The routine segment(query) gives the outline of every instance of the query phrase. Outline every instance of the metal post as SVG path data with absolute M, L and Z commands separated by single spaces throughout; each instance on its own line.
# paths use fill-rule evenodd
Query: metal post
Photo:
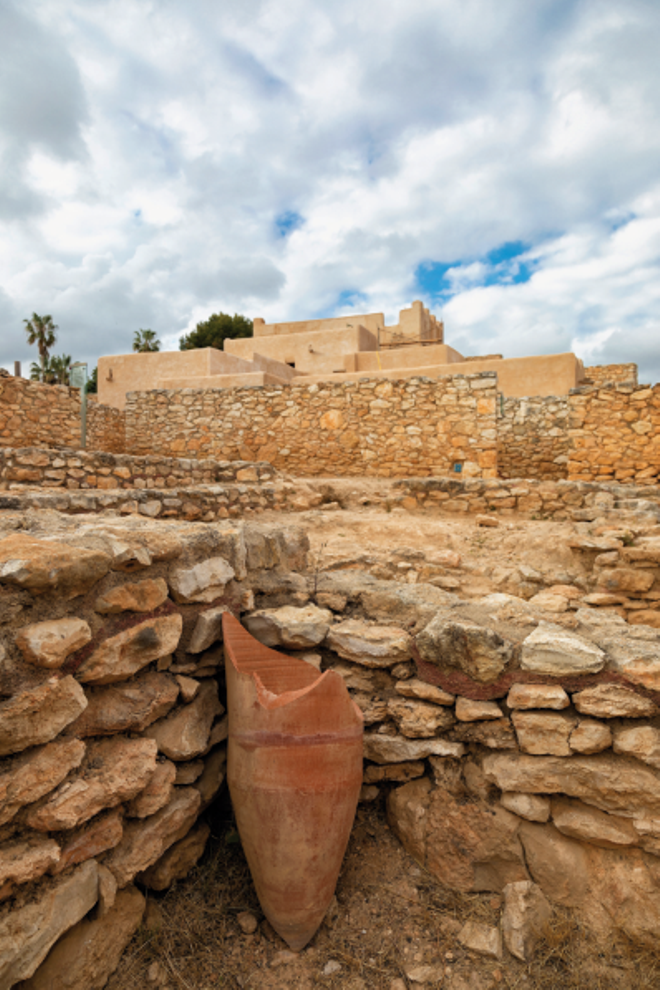
M 72 387 L 81 389 L 81 448 L 86 449 L 87 415 L 87 394 L 86 390 L 87 378 L 87 364 L 83 362 L 75 362 L 71 367 L 71 385 Z
M 14 361 L 14 376 L 17 377 L 21 377 L 21 362 L 19 361 Z

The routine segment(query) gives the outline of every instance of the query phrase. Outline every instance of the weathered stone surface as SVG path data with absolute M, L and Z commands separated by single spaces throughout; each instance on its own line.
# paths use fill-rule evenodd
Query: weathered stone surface
M 62 666 L 68 656 L 88 643 L 92 637 L 91 629 L 85 620 L 70 617 L 32 624 L 21 628 L 16 637 L 16 644 L 27 661 L 42 668 L 56 669 Z
M 538 939 L 552 914 L 552 908 L 540 887 L 531 881 L 520 881 L 505 886 L 503 891 L 504 903 L 501 921 L 502 933 L 506 947 L 512 955 L 524 962 L 530 961 L 533 956 Z
M 55 942 L 70 928 L 89 912 L 96 902 L 98 895 L 98 866 L 94 860 L 83 864 L 72 874 L 43 887 L 35 900 L 21 906 L 12 906 L 0 912 L 0 986 L 9 988 L 19 981 L 33 975 Z
M 573 703 L 578 711 L 583 714 L 607 718 L 622 717 L 652 717 L 658 714 L 658 707 L 650 700 L 625 687 L 615 684 L 602 684 L 586 689 L 573 695 Z
M 567 611 L 568 607 L 568 600 L 564 595 L 553 594 L 548 591 L 544 591 L 532 596 L 529 600 L 529 604 L 537 609 L 541 609 L 547 612 L 560 613 Z
M 370 765 L 365 767 L 363 779 L 365 784 L 372 784 L 384 781 L 406 782 L 413 779 L 423 776 L 426 767 L 422 761 L 412 761 L 398 764 L 393 764 L 381 766 Z
M 614 752 L 634 757 L 655 768 L 660 770 L 660 730 L 650 725 L 626 727 L 615 729 L 613 744 Z
M 119 887 L 123 888 L 139 872 L 144 871 L 154 864 L 171 845 L 187 834 L 196 819 L 201 801 L 200 791 L 192 787 L 177 789 L 170 802 L 156 814 L 146 819 L 132 822 L 126 825 L 121 843 L 113 850 L 105 864 L 115 876 Z
M 462 743 L 477 743 L 490 749 L 507 750 L 518 748 L 516 738 L 513 727 L 509 718 L 500 718 L 502 719 L 468 723 L 458 723 L 451 731 L 450 735 L 452 739 Z
M 569 756 L 572 752 L 569 743 L 569 738 L 577 723 L 577 717 L 552 712 L 514 711 L 511 717 L 515 728 L 519 746 L 524 752 L 539 755 Z
M 87 690 L 88 706 L 81 716 L 67 728 L 66 733 L 80 737 L 112 734 L 120 732 L 140 732 L 153 722 L 167 714 L 175 704 L 179 693 L 179 687 L 175 678 L 168 674 L 149 671 L 130 681 L 105 686 L 93 687 Z
M 469 722 L 498 719 L 502 718 L 502 711 L 496 703 L 492 702 L 477 701 L 459 696 L 456 700 L 455 714 L 457 719 L 462 722 Z
M 515 656 L 513 644 L 505 640 L 493 630 L 470 623 L 455 621 L 447 618 L 447 613 L 443 611 L 436 615 L 416 638 L 416 644 L 422 659 L 441 668 L 457 668 L 480 683 L 489 683 L 497 679 L 510 664 Z
M 181 635 L 183 622 L 181 615 L 176 613 L 146 620 L 107 639 L 83 662 L 77 673 L 78 679 L 84 683 L 107 684 L 127 679 L 152 661 L 168 655 L 176 649 Z
M 174 760 L 189 760 L 203 753 L 209 744 L 209 737 L 214 718 L 225 711 L 219 700 L 217 684 L 213 681 L 207 681 L 202 684 L 198 693 L 194 700 L 148 728 L 145 735 L 156 740 L 160 752 Z
M 208 753 L 220 743 L 224 742 L 228 737 L 228 724 L 229 720 L 228 715 L 226 715 L 212 726 L 207 745 L 204 751 L 201 755 L 205 755 Z
M 487 957 L 497 959 L 502 959 L 502 935 L 499 928 L 471 920 L 464 924 L 457 936 L 459 943 L 468 950 Z
M 176 680 L 179 687 L 180 695 L 183 702 L 189 702 L 193 700 L 199 692 L 200 686 L 200 682 L 190 677 L 183 675 L 177 675 Z
M 512 709 L 547 709 L 560 710 L 570 706 L 570 700 L 565 690 L 559 685 L 540 685 L 519 683 L 512 686 L 507 697 L 507 706 Z
M 71 675 L 60 679 L 52 677 L 45 682 L 13 696 L 0 704 L 0 756 L 21 752 L 29 747 L 41 745 L 53 739 L 87 707 L 87 701 L 83 689 Z
M 68 599 L 86 591 L 110 570 L 111 557 L 107 554 L 49 540 L 39 539 L 22 534 L 15 534 L 0 540 L 0 584 L 16 585 L 37 594 L 53 590 L 61 591 Z
M 284 647 L 290 649 L 303 649 L 320 644 L 325 638 L 333 618 L 332 612 L 326 609 L 321 609 L 311 603 L 303 607 L 285 606 L 280 608 L 259 610 L 244 618 L 244 625 L 253 636 L 268 647 Z
M 73 769 L 80 765 L 84 757 L 86 748 L 84 743 L 76 739 L 54 741 L 46 745 L 34 748 L 6 762 L 4 771 L 0 776 L 0 826 L 12 819 L 21 807 L 38 800 L 55 788 L 67 775 Z
M 54 840 L 37 837 L 6 843 L 0 847 L 0 887 L 6 883 L 17 885 L 32 881 L 40 877 L 51 867 L 57 863 L 60 857 L 60 847 Z
M 364 735 L 364 757 L 378 764 L 398 763 L 423 759 L 431 755 L 461 757 L 464 751 L 463 745 L 440 738 L 415 740 L 401 736 L 387 736 L 371 732 Z
M 598 642 L 606 652 L 613 669 L 621 673 L 633 684 L 639 684 L 651 690 L 660 691 L 660 642 L 637 639 L 638 634 L 642 631 L 650 633 L 645 627 L 633 627 L 627 626 L 625 634 L 620 633 L 602 636 Z
M 609 848 L 634 845 L 638 842 L 638 835 L 631 820 L 605 813 L 580 801 L 563 798 L 555 798 L 552 802 L 552 814 L 553 824 L 561 833 L 573 838 Z
M 212 602 L 223 594 L 226 586 L 236 575 L 233 567 L 223 557 L 211 557 L 189 568 L 177 566 L 170 571 L 170 585 L 174 597 L 177 602 L 187 603 L 192 602 Z
M 385 721 L 388 717 L 388 704 L 387 700 L 381 698 L 375 697 L 371 694 L 357 692 L 352 695 L 352 699 L 362 712 L 364 725 L 368 726 L 376 723 Z
M 135 796 L 145 787 L 155 770 L 157 748 L 154 740 L 117 737 L 88 743 L 84 774 L 70 781 L 63 783 L 45 803 L 29 812 L 27 819 L 29 826 L 39 831 L 56 831 L 73 828 L 89 819 L 105 808 L 112 807 Z
M 638 594 L 649 591 L 654 582 L 654 574 L 648 571 L 629 568 L 602 568 L 599 574 L 598 581 L 598 590 L 610 593 Z
M 411 658 L 411 639 L 404 629 L 394 626 L 372 625 L 361 620 L 349 619 L 332 626 L 327 635 L 326 645 L 344 658 L 367 667 L 389 667 Z
M 204 761 L 205 765 L 203 773 L 195 782 L 194 786 L 199 791 L 201 799 L 200 814 L 212 803 L 222 787 L 226 773 L 226 760 L 227 756 L 225 747 L 219 747 L 211 752 Z
M 549 820 L 551 812 L 551 803 L 549 798 L 536 795 L 504 791 L 501 796 L 501 803 L 504 808 L 526 820 L 543 823 Z
M 483 770 L 487 780 L 495 784 L 502 790 L 529 793 L 554 794 L 561 793 L 578 798 L 595 807 L 627 817 L 660 817 L 660 779 L 656 773 L 633 760 L 611 754 L 560 758 L 551 756 L 533 756 L 525 754 L 493 753 L 483 759 Z
M 51 869 L 51 873 L 58 874 L 71 866 L 96 857 L 107 850 L 115 847 L 121 839 L 123 834 L 123 829 L 121 809 L 116 808 L 111 811 L 96 817 L 87 825 L 73 834 L 62 847 L 60 858 L 56 865 Z
M 188 653 L 197 654 L 211 647 L 214 643 L 222 641 L 222 616 L 228 610 L 224 605 L 200 612 L 187 648 Z
M 163 578 L 148 578 L 141 581 L 129 583 L 112 588 L 96 600 L 95 610 L 102 614 L 117 614 L 125 611 L 142 612 L 149 612 L 159 607 L 168 598 L 168 586 Z
M 387 705 L 387 710 L 396 723 L 399 730 L 404 736 L 411 738 L 421 738 L 432 737 L 438 732 L 449 728 L 454 724 L 455 720 L 452 712 L 434 704 L 400 698 L 391 698 Z
M 114 904 L 102 917 L 92 920 L 84 920 L 76 925 L 60 940 L 34 975 L 23 985 L 22 990 L 102 990 L 119 963 L 122 954 L 141 922 L 146 904 L 145 898 L 137 888 L 129 887 L 117 894 Z
M 387 804 L 388 820 L 391 828 L 411 855 L 443 883 L 453 889 L 465 891 L 501 890 L 507 883 L 528 878 L 518 834 L 520 820 L 498 806 L 491 807 L 482 802 L 457 802 L 447 790 L 432 786 L 427 777 L 406 784 L 390 793 Z
M 376 669 L 370 668 L 366 668 L 360 665 L 340 663 L 336 663 L 330 668 L 343 678 L 344 682 L 349 689 L 359 691 L 371 692 L 377 689 L 378 677 L 380 676 Z
M 200 759 L 178 764 L 175 767 L 176 776 L 175 777 L 175 783 L 178 785 L 186 785 L 194 783 L 200 777 L 204 770 L 204 761 Z
M 404 697 L 413 698 L 444 706 L 450 706 L 454 704 L 455 696 L 438 687 L 429 684 L 416 678 L 412 678 L 398 681 L 395 685 L 396 692 Z M 396 675 L 396 670 L 393 670 L 391 674 Z
M 144 818 L 154 814 L 170 802 L 173 793 L 177 772 L 175 764 L 168 760 L 157 763 L 155 771 L 144 788 L 127 806 L 126 811 L 128 817 Z
M 592 673 L 601 670 L 605 663 L 605 655 L 602 650 L 586 639 L 567 632 L 562 627 L 549 623 L 541 622 L 537 627 L 524 641 L 522 645 L 521 665 L 522 669 L 555 676 L 578 673 Z
M 185 877 L 196 864 L 203 853 L 210 834 L 210 827 L 204 823 L 200 823 L 192 829 L 183 838 L 173 844 L 153 866 L 138 875 L 139 882 L 150 889 L 160 891 L 167 889 L 174 881 Z
M 569 745 L 574 752 L 586 754 L 593 754 L 601 752 L 612 745 L 612 733 L 608 725 L 589 719 L 581 719 L 569 738 Z

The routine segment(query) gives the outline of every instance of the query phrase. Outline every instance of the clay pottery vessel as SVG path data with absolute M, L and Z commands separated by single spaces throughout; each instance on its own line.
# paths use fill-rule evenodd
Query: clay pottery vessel
M 329 670 L 322 674 L 311 665 L 267 648 L 251 636 L 232 615 L 224 613 L 223 626 L 228 702 L 228 782 L 239 833 L 262 909 L 274 929 L 295 952 L 305 946 L 321 924 L 332 899 L 353 822 L 362 781 L 363 720 L 340 675 Z

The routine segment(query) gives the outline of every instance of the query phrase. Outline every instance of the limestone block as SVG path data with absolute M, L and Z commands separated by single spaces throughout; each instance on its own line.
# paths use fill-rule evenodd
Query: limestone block
M 362 620 L 348 619 L 330 627 L 327 636 L 326 645 L 341 657 L 364 666 L 373 668 L 382 667 L 386 668 L 411 658 L 411 638 L 404 629 L 394 626 L 372 625 Z
M 569 738 L 578 721 L 576 717 L 552 712 L 514 711 L 511 717 L 515 728 L 519 746 L 524 752 L 539 755 L 569 756 L 572 752 L 569 743 Z
M 117 845 L 121 839 L 123 834 L 122 814 L 121 809 L 116 808 L 111 811 L 97 816 L 88 824 L 76 831 L 67 838 L 62 847 L 60 858 L 50 872 L 56 875 L 62 872 L 69 867 L 96 857 Z
M 470 623 L 448 620 L 446 613 L 441 612 L 416 636 L 416 644 L 422 659 L 441 668 L 457 668 L 476 681 L 483 683 L 489 683 L 497 679 L 514 658 L 513 644 L 505 640 L 493 630 Z
M 39 831 L 57 831 L 73 828 L 83 823 L 105 808 L 112 807 L 132 798 L 145 787 L 155 770 L 157 747 L 153 740 L 116 737 L 88 743 L 84 774 L 70 781 L 65 781 L 42 806 L 34 808 L 27 815 L 27 824 Z
M 227 758 L 226 747 L 221 746 L 211 752 L 204 760 L 204 770 L 200 777 L 196 780 L 194 785 L 200 794 L 201 802 L 199 810 L 200 815 L 210 805 L 220 791 L 226 775 L 226 762 Z
M 650 590 L 654 582 L 654 574 L 646 570 L 640 570 L 629 568 L 605 568 L 600 571 L 598 578 L 598 590 L 610 593 L 641 594 Z
M 112 907 L 95 920 L 83 920 L 76 925 L 60 940 L 34 975 L 24 985 L 23 990 L 102 990 L 119 964 L 122 954 L 139 926 L 146 906 L 146 900 L 138 889 L 132 886 L 118 893 Z
M 660 770 L 660 730 L 649 725 L 643 726 L 623 727 L 615 729 L 613 745 L 614 752 L 634 757 L 655 768 Z
M 457 936 L 459 943 L 468 950 L 489 958 L 502 959 L 502 935 L 500 929 L 480 922 L 470 920 L 464 924 Z
M 555 676 L 574 673 L 593 673 L 601 670 L 605 663 L 605 655 L 602 650 L 586 639 L 567 632 L 563 627 L 541 621 L 538 626 L 522 643 L 521 668 Z
M 128 817 L 144 818 L 156 813 L 169 802 L 172 796 L 177 775 L 177 767 L 170 760 L 166 760 L 157 763 L 155 771 L 144 788 L 127 806 L 126 813 Z
M 621 814 L 625 817 L 660 817 L 660 780 L 655 772 L 633 760 L 611 754 L 588 756 L 559 757 L 504 753 L 492 753 L 483 759 L 483 771 L 487 780 L 497 785 L 501 790 L 541 794 L 563 794 L 581 799 L 586 803 L 605 811 Z
M 586 754 L 593 754 L 601 752 L 612 745 L 612 733 L 610 728 L 605 724 L 589 719 L 581 719 L 569 738 L 569 745 L 574 752 Z
M 348 688 L 352 690 L 370 692 L 377 690 L 378 679 L 381 675 L 374 669 L 365 668 L 363 665 L 357 665 L 341 663 L 335 663 L 330 669 L 339 674 Z
M 404 697 L 417 699 L 430 702 L 439 705 L 448 706 L 452 706 L 455 700 L 455 696 L 438 687 L 429 684 L 414 677 L 409 679 L 397 681 L 395 685 L 396 692 Z M 394 676 L 397 670 L 391 672 Z
M 175 704 L 179 693 L 179 686 L 175 678 L 168 674 L 149 671 L 130 681 L 90 688 L 86 693 L 89 703 L 85 711 L 67 729 L 67 733 L 81 737 L 106 735 L 122 732 L 140 732 L 153 722 L 167 714 Z
M 509 718 L 501 718 L 500 719 L 468 723 L 459 723 L 451 730 L 451 738 L 462 743 L 476 743 L 491 749 L 505 750 L 517 748 L 516 736 Z
M 217 642 L 222 642 L 222 616 L 228 610 L 225 605 L 200 612 L 189 643 L 187 647 L 187 653 L 197 654 L 204 651 Z
M 6 883 L 13 885 L 17 885 L 32 881 L 42 876 L 48 869 L 56 864 L 60 857 L 60 848 L 57 842 L 51 839 L 46 839 L 39 836 L 19 841 L 8 842 L 0 847 L 0 888 Z
M 658 714 L 659 709 L 651 700 L 626 687 L 616 684 L 600 684 L 594 687 L 586 689 L 573 695 L 573 703 L 578 711 L 582 714 L 606 718 L 625 717 L 652 717 Z
M 84 593 L 110 570 L 111 556 L 102 552 L 48 540 L 39 540 L 23 534 L 15 534 L 0 540 L 0 584 L 16 585 L 37 594 L 52 590 L 60 591 L 68 598 Z
M 570 700 L 565 690 L 559 685 L 541 685 L 517 683 L 512 686 L 507 697 L 507 706 L 512 709 L 547 709 L 560 710 L 570 706 Z
M 233 567 L 223 557 L 211 557 L 189 568 L 175 566 L 170 573 L 170 585 L 174 597 L 177 602 L 212 602 L 223 594 L 226 586 L 236 575 Z
M 393 764 L 381 766 L 371 765 L 366 766 L 364 772 L 363 780 L 365 784 L 373 784 L 385 781 L 405 782 L 423 776 L 426 767 L 422 761 L 410 761 L 397 764 Z
M 215 681 L 207 681 L 202 684 L 198 693 L 194 700 L 151 726 L 145 731 L 145 735 L 156 741 L 160 752 L 171 759 L 179 761 L 189 760 L 203 753 L 208 746 L 212 723 L 216 716 L 223 713 L 224 709 L 217 696 L 218 689 Z
M 56 787 L 67 775 L 73 769 L 80 765 L 86 752 L 85 744 L 77 739 L 54 741 L 43 746 L 35 747 L 5 763 L 4 771 L 0 776 L 0 826 L 12 819 L 21 807 L 37 801 Z
M 41 888 L 34 900 L 19 906 L 11 905 L 0 912 L 0 986 L 11 988 L 16 983 L 33 975 L 56 941 L 70 928 L 88 913 L 97 901 L 98 893 L 98 867 L 96 861 L 88 861 L 77 868 L 75 872 Z
M 16 644 L 27 661 L 37 666 L 49 669 L 56 669 L 62 666 L 68 656 L 88 643 L 92 637 L 91 629 L 85 620 L 71 617 L 32 624 L 21 628 L 16 637 Z
M 529 604 L 534 607 L 548 612 L 559 613 L 567 612 L 569 606 L 567 597 L 561 595 L 553 594 L 548 591 L 543 591 L 529 598 Z
M 641 685 L 653 691 L 660 691 L 660 644 L 655 639 L 650 641 L 637 638 L 643 627 L 628 627 L 623 635 L 618 631 L 602 637 L 599 642 L 606 651 L 613 669 L 623 674 L 630 682 Z
M 524 962 L 530 961 L 533 956 L 538 939 L 552 914 L 552 908 L 540 887 L 531 881 L 520 881 L 505 886 L 503 891 L 504 903 L 501 921 L 502 933 L 506 947 L 512 955 Z
M 53 677 L 35 687 L 26 690 L 0 703 L 0 756 L 21 752 L 29 747 L 38 746 L 53 739 L 87 707 L 87 701 L 83 689 L 71 675 L 60 679 Z
M 451 742 L 442 738 L 426 739 L 413 739 L 402 736 L 387 736 L 372 732 L 364 734 L 364 754 L 365 758 L 379 764 L 398 763 L 423 759 L 431 755 L 461 757 L 464 752 L 464 747 L 461 743 Z
M 387 704 L 387 711 L 396 723 L 401 734 L 410 738 L 425 738 L 434 736 L 437 732 L 450 728 L 455 722 L 453 713 L 442 707 L 436 705 L 418 701 L 400 698 L 392 698 Z
M 463 697 L 458 697 L 456 700 L 455 714 L 457 719 L 462 722 L 469 722 L 498 719 L 502 719 L 502 711 L 496 703 L 492 702 L 477 701 Z
M 563 834 L 576 839 L 609 848 L 634 845 L 638 843 L 638 834 L 629 819 L 605 813 L 580 801 L 563 798 L 555 798 L 552 802 L 552 817 L 555 827 Z
M 152 579 L 148 578 L 138 582 L 128 583 L 111 589 L 96 600 L 95 610 L 102 614 L 117 614 L 125 611 L 148 612 L 158 608 L 168 598 L 168 586 L 163 578 Z
M 333 618 L 332 613 L 326 609 L 321 609 L 311 603 L 303 607 L 285 606 L 280 608 L 259 610 L 244 618 L 244 624 L 250 633 L 264 645 L 270 647 L 284 647 L 290 649 L 304 649 L 319 645 L 325 638 Z
M 364 725 L 371 725 L 376 723 L 385 721 L 388 717 L 388 702 L 384 699 L 375 697 L 371 694 L 357 692 L 352 695 L 352 700 L 360 709 L 362 713 Z
M 84 683 L 107 684 L 126 679 L 141 670 L 146 664 L 172 653 L 176 649 L 181 635 L 183 622 L 181 614 L 170 614 L 147 620 L 131 627 L 107 639 L 83 662 L 77 673 L 78 679 Z
M 120 888 L 126 886 L 138 872 L 142 872 L 155 863 L 172 844 L 187 834 L 198 814 L 201 801 L 200 791 L 192 787 L 175 789 L 175 794 L 166 806 L 154 815 L 142 820 L 130 822 L 125 828 L 122 841 L 111 853 L 105 864 L 114 875 Z
M 210 834 L 210 827 L 205 823 L 200 823 L 194 827 L 181 839 L 172 845 L 154 865 L 138 875 L 139 882 L 150 889 L 160 891 L 167 889 L 176 880 L 183 879 L 197 863 L 203 853 Z
M 200 688 L 200 682 L 190 677 L 183 675 L 177 675 L 176 680 L 179 687 L 180 695 L 183 702 L 190 702 L 195 698 Z
M 501 803 L 504 808 L 526 820 L 545 823 L 550 819 L 551 807 L 550 799 L 538 795 L 504 791 L 501 796 Z

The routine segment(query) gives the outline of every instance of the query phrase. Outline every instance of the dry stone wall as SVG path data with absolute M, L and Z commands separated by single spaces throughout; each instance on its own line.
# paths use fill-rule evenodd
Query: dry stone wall
M 618 364 L 598 366 L 592 366 L 584 368 L 584 385 L 588 384 L 597 387 L 601 387 L 607 384 L 617 384 L 615 383 L 627 384 L 636 386 L 638 383 L 638 369 L 636 363 L 627 363 L 625 364 Z
M 497 475 L 496 409 L 496 376 L 490 373 L 432 379 L 416 378 L 393 381 L 363 379 L 351 382 L 215 390 L 187 389 L 128 394 L 126 409 L 126 446 L 134 455 L 151 452 L 174 457 L 186 452 L 200 458 L 264 460 L 295 475 L 408 477 L 452 473 L 458 463 L 465 477 L 493 477 Z
M 3 374 L 0 378 L 0 447 L 19 447 L 36 446 L 52 448 L 72 447 L 79 448 L 81 440 L 80 394 L 79 389 L 45 384 Z M 119 453 L 124 450 L 124 413 L 116 409 L 90 402 L 88 406 L 87 432 L 89 449 Z
M 501 478 L 527 478 L 556 480 L 567 477 L 568 453 L 568 401 L 566 397 L 499 398 L 497 427 L 498 435 L 498 473 Z

